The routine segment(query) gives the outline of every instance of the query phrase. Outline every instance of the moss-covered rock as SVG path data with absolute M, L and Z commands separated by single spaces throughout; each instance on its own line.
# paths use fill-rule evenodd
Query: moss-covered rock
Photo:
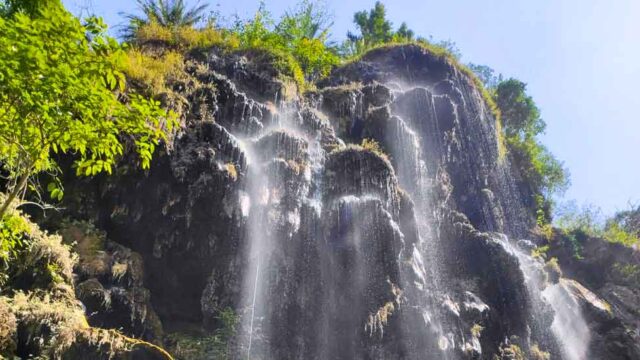
M 77 256 L 71 251 L 70 246 L 63 243 L 61 236 L 48 234 L 14 208 L 11 208 L 1 221 L 3 229 L 0 240 L 4 243 L 11 241 L 13 245 L 8 255 L 4 258 L 3 275 L 4 282 L 0 292 L 0 355 L 7 357 L 62 359 L 90 358 L 95 359 L 171 359 L 170 355 L 156 346 L 143 341 L 127 337 L 116 331 L 92 328 L 85 317 L 83 305 L 75 298 L 73 268 L 77 263 Z M 103 267 L 96 266 L 97 262 L 92 260 L 84 263 L 84 268 L 96 273 Z M 95 250 L 94 243 L 82 250 L 87 253 Z
M 162 340 L 162 325 L 151 304 L 150 292 L 144 285 L 144 265 L 142 257 L 137 253 L 106 238 L 105 234 L 86 222 L 75 221 L 71 222 L 67 221 L 63 225 L 60 232 L 65 242 L 72 245 L 79 255 L 79 259 L 76 269 L 76 295 L 84 304 L 89 323 L 93 326 L 109 329 L 119 329 L 127 335 L 160 344 Z

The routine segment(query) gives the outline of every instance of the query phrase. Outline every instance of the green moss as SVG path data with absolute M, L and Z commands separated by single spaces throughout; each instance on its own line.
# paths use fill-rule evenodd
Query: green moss
M 345 146 L 337 147 L 331 151 L 331 154 L 335 154 L 346 151 L 360 151 L 369 152 L 374 154 L 386 163 L 389 168 L 394 169 L 387 154 L 383 152 L 383 151 L 379 144 L 375 140 L 371 139 L 364 139 L 360 145 L 356 144 L 349 144 Z
M 25 290 L 34 288 L 41 289 L 55 289 L 61 284 L 71 285 L 73 280 L 73 268 L 77 260 L 76 255 L 72 253 L 69 246 L 63 244 L 60 236 L 47 234 L 20 212 L 14 208 L 10 208 L 0 222 L 0 241 L 1 245 L 0 262 L 0 285 L 2 285 L 2 294 L 16 290 Z

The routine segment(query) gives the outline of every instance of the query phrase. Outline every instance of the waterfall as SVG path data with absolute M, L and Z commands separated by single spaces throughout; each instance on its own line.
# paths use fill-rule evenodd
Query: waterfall
M 587 354 L 590 338 L 590 333 L 589 328 L 584 318 L 581 313 L 580 305 L 578 303 L 562 284 L 558 283 L 547 287 L 543 292 L 543 295 L 551 305 L 555 313 L 552 329 L 556 337 L 559 339 L 562 346 L 562 351 L 567 360 L 583 360 L 588 359 Z
M 550 284 L 546 279 L 546 274 L 541 262 L 525 252 L 522 248 L 515 245 L 503 234 L 495 234 L 494 239 L 502 245 L 507 251 L 518 259 L 519 266 L 525 277 L 526 285 L 533 303 L 533 315 L 532 324 L 544 328 L 539 322 L 539 317 L 545 305 L 551 306 L 553 313 L 553 321 L 551 326 L 555 342 L 560 345 L 562 353 L 567 360 L 585 360 L 589 344 L 590 332 L 578 303 L 562 284 L 563 280 L 556 284 Z M 523 245 L 526 249 L 528 244 L 524 241 Z
M 569 331 L 584 335 L 581 315 L 547 284 L 542 265 L 504 235 L 485 231 L 505 231 L 526 226 L 517 222 L 521 209 L 506 165 L 499 165 L 494 129 L 483 109 L 473 108 L 482 99 L 465 95 L 449 81 L 433 87 L 388 83 L 324 89 L 312 104 L 296 101 L 282 101 L 273 108 L 254 102 L 242 114 L 271 112 L 268 121 L 262 118 L 256 132 L 245 133 L 242 142 L 248 168 L 240 205 L 246 220 L 243 247 L 243 282 L 239 304 L 241 324 L 237 340 L 239 358 L 266 360 L 285 358 L 314 359 L 452 359 L 482 358 L 497 353 L 510 338 L 521 338 L 525 352 L 535 345 L 569 360 L 579 360 L 585 345 L 565 334 Z M 377 140 L 381 149 L 344 144 L 343 140 L 358 144 L 363 139 Z M 518 266 L 523 275 L 502 274 Z M 483 260 L 482 265 L 474 264 L 476 251 Z M 571 317 L 571 329 L 562 316 Z

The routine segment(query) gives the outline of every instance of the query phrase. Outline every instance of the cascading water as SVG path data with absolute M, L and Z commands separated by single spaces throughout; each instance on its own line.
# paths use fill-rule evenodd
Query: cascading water
M 553 321 L 551 327 L 553 334 L 553 341 L 560 345 L 562 353 L 567 360 L 582 360 L 586 359 L 590 335 L 589 330 L 578 303 L 561 283 L 552 284 L 547 281 L 547 275 L 541 262 L 525 252 L 522 247 L 527 248 L 532 248 L 526 240 L 521 240 L 522 248 L 515 245 L 503 234 L 496 234 L 495 238 L 507 251 L 518 259 L 519 266 L 525 277 L 527 288 L 529 292 L 534 312 L 532 322 L 534 329 L 540 332 L 547 328 L 541 322 L 540 314 L 544 311 L 544 306 L 550 305 L 553 311 Z M 540 340 L 544 341 L 545 334 L 537 334 Z M 546 347 L 552 347 L 547 338 Z
M 587 359 L 590 337 L 590 330 L 581 312 L 580 306 L 571 294 L 565 289 L 561 283 L 558 283 L 547 287 L 543 292 L 543 295 L 553 308 L 555 315 L 552 325 L 552 329 L 555 335 L 560 341 L 563 355 L 569 360 L 582 360 Z
M 500 165 L 494 126 L 479 95 L 453 78 L 424 84 L 398 80 L 322 88 L 308 103 L 296 100 L 271 106 L 256 102 L 242 107 L 242 116 L 253 120 L 235 119 L 232 125 L 242 133 L 248 171 L 244 184 L 243 213 L 246 217 L 243 257 L 243 284 L 238 308 L 242 318 L 237 343 L 239 358 L 266 360 L 286 358 L 307 359 L 472 359 L 499 353 L 503 344 L 520 337 L 526 350 L 533 344 L 557 355 L 556 343 L 576 350 L 581 344 L 567 345 L 550 334 L 554 309 L 557 317 L 567 313 L 557 294 L 548 289 L 547 302 L 542 295 L 542 266 L 504 237 L 491 237 L 480 231 L 502 231 L 513 234 L 525 226 L 512 182 L 508 178 L 508 163 Z M 343 140 L 359 144 L 362 139 L 376 139 L 388 158 L 375 149 L 344 144 Z M 509 274 L 514 263 L 523 275 Z M 562 355 L 570 360 L 579 360 L 565 350 Z M 571 318 L 580 323 L 579 312 L 571 312 Z M 554 333 L 566 331 L 554 322 Z M 247 128 L 246 122 L 258 125 Z

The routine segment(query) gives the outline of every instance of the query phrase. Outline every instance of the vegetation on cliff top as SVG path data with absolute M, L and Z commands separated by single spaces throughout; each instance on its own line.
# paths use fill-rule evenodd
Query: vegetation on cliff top
M 12 15 L 0 16 L 0 128 L 0 162 L 8 180 L 5 186 L 8 196 L 0 206 L 0 218 L 14 199 L 33 189 L 38 199 L 41 187 L 34 175 L 46 173 L 50 180 L 46 187 L 53 199 L 60 199 L 63 193 L 59 179 L 60 172 L 56 154 L 71 154 L 77 175 L 93 175 L 103 172 L 110 173 L 118 158 L 124 151 L 124 141 L 131 142 L 143 168 L 148 168 L 156 145 L 165 138 L 173 123 L 172 117 L 157 102 L 126 91 L 122 65 L 124 54 L 122 46 L 114 39 L 105 35 L 106 26 L 100 19 L 92 17 L 85 20 L 84 24 L 65 10 L 61 4 L 52 2 L 28 12 L 11 3 L 3 3 L 3 13 Z
M 574 250 L 578 256 L 580 253 L 580 239 L 587 237 L 596 237 L 601 238 L 609 242 L 619 244 L 633 248 L 640 249 L 640 206 L 632 207 L 628 210 L 621 211 L 608 218 L 604 218 L 599 209 L 593 206 L 584 206 L 580 209 L 574 204 L 568 204 L 557 212 L 557 217 L 555 223 L 567 237 L 573 241 Z
M 451 41 L 436 42 L 417 35 L 403 22 L 395 31 L 391 22 L 387 19 L 385 6 L 378 1 L 370 11 L 358 11 L 354 16 L 357 33 L 349 32 L 345 41 L 340 44 L 328 41 L 331 19 L 322 3 L 303 0 L 297 7 L 287 12 L 276 22 L 263 4 L 251 19 L 243 20 L 236 17 L 230 26 L 221 26 L 219 17 L 208 19 L 203 26 L 194 27 L 191 18 L 202 16 L 202 7 L 187 13 L 183 5 L 177 4 L 173 12 L 174 16 L 171 21 L 151 10 L 153 1 L 146 1 L 141 8 L 146 17 L 128 16 L 133 20 L 127 31 L 130 41 L 138 47 L 160 41 L 184 52 L 197 48 L 214 46 L 224 51 L 239 51 L 269 54 L 270 62 L 279 73 L 295 81 L 300 89 L 307 89 L 310 83 L 326 75 L 338 65 L 359 60 L 370 51 L 384 47 L 412 44 L 418 45 L 434 56 L 444 59 L 467 76 L 479 91 L 496 120 L 498 152 L 501 159 L 508 153 L 521 174 L 524 187 L 528 188 L 529 204 L 536 209 L 538 222 L 542 225 L 550 222 L 554 195 L 561 193 L 568 183 L 568 173 L 536 137 L 544 131 L 545 124 L 535 103 L 526 93 L 526 84 L 514 79 L 503 80 L 494 76 L 487 66 L 465 65 L 460 62 L 460 52 Z M 142 82 L 154 84 L 152 88 L 159 90 L 163 81 L 173 76 L 180 62 L 175 50 L 160 55 L 148 55 L 135 49 L 130 52 L 127 75 Z M 162 1 L 157 1 L 156 9 L 163 9 Z

